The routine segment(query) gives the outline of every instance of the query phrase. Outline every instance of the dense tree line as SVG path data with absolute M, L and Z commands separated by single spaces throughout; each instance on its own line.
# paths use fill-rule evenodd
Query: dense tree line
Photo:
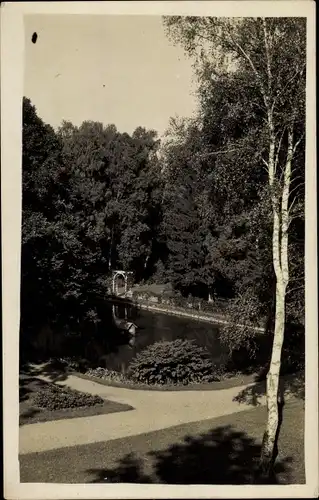
M 91 324 L 100 322 L 96 306 L 98 300 L 103 299 L 108 291 L 108 278 L 110 270 L 116 268 L 133 269 L 137 280 L 146 278 L 151 274 L 157 249 L 156 231 L 159 224 L 160 186 L 157 152 L 159 145 L 155 132 L 137 128 L 131 136 L 119 133 L 114 125 L 104 127 L 101 123 L 85 122 L 78 128 L 66 122 L 56 131 L 39 118 L 35 108 L 27 97 L 23 99 L 23 194 L 21 309 L 21 326 L 24 333 L 47 322 L 63 325 L 67 322 L 73 328 L 86 321 Z

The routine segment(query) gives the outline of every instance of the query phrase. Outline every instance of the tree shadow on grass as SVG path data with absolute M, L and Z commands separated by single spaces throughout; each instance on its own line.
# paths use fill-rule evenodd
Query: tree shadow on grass
M 44 381 L 33 376 L 30 376 L 20 375 L 19 380 L 19 402 L 21 403 L 27 401 L 32 394 L 44 388 L 48 385 L 48 383 Z
M 305 378 L 304 371 L 296 374 L 286 375 L 280 378 L 279 390 L 280 400 L 287 399 L 290 395 L 303 400 L 305 399 Z M 257 378 L 256 382 L 242 390 L 233 399 L 234 401 L 248 405 L 259 406 L 266 394 L 266 380 L 260 380 Z
M 134 453 L 130 453 L 125 456 L 119 461 L 119 465 L 114 469 L 90 469 L 86 471 L 94 477 L 89 483 L 150 483 L 154 482 L 143 472 L 143 461 L 135 457 Z
M 185 436 L 184 441 L 171 446 L 165 450 L 148 452 L 143 461 L 138 457 L 131 453 L 120 460 L 118 466 L 112 469 L 91 469 L 87 471 L 93 476 L 91 483 L 109 483 L 120 482 L 143 483 L 182 484 L 226 484 L 230 485 L 245 484 L 266 484 L 258 479 L 258 467 L 261 447 L 255 440 L 242 432 L 236 431 L 230 426 L 222 426 L 195 437 L 191 436 Z M 267 484 L 279 484 L 278 474 L 285 474 L 286 481 L 290 468 L 291 458 L 287 458 L 277 462 L 274 468 L 274 472 Z M 152 471 L 147 475 L 144 470 L 145 466 L 152 461 Z
M 66 364 L 63 363 L 56 359 L 52 359 L 45 363 L 41 369 L 41 375 L 48 377 L 50 381 L 54 382 L 65 381 L 68 377 L 70 374 L 70 372 Z
M 19 417 L 19 426 L 25 425 L 25 424 L 29 423 L 30 419 L 41 413 L 42 410 L 35 408 L 30 408 L 21 412 L 20 416 Z
M 33 377 L 44 376 L 48 378 L 52 382 L 64 381 L 69 377 L 70 372 L 67 365 L 57 359 L 51 359 L 47 361 L 38 365 L 31 363 L 24 363 L 20 368 L 20 375 L 27 377 Z M 21 383 L 21 376 L 20 381 Z

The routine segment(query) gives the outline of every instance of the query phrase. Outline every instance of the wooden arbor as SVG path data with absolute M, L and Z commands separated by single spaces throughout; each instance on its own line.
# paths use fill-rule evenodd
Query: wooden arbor
M 124 280 L 124 296 L 128 295 L 127 294 L 128 288 L 128 278 L 134 273 L 127 271 L 120 270 L 116 270 L 112 272 L 112 293 L 116 295 L 119 295 L 117 278 L 121 276 Z

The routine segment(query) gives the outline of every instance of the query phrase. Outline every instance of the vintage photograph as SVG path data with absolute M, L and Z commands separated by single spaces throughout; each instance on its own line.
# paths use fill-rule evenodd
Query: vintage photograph
M 19 349 L 19 462 L 21 483 L 105 484 L 124 483 L 171 485 L 305 485 L 305 220 L 307 33 L 307 17 L 235 17 L 175 15 L 31 15 L 24 16 L 24 61 L 22 113 L 22 205 Z

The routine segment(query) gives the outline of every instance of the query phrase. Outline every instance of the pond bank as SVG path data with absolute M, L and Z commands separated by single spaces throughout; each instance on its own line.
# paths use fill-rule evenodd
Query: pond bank
M 224 314 L 218 313 L 201 312 L 192 308 L 186 309 L 186 308 L 173 305 L 161 304 L 152 300 L 148 301 L 135 298 L 126 301 L 125 297 L 119 297 L 119 303 L 124 304 L 131 304 L 143 310 L 176 316 L 189 318 L 200 321 L 207 322 L 211 324 L 228 325 L 229 323 Z M 265 329 L 259 326 L 251 326 L 250 329 L 259 333 L 264 333 Z M 112 298 L 112 302 L 116 302 L 116 298 Z M 237 327 L 242 327 L 245 325 L 238 324 Z

